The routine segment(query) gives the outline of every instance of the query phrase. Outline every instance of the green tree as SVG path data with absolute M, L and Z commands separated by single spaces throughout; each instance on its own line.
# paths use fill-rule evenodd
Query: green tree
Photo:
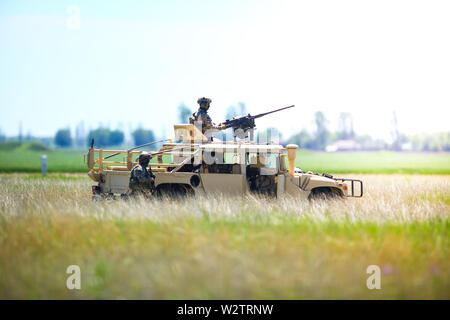
M 312 138 L 310 134 L 306 129 L 302 129 L 300 132 L 290 137 L 287 142 L 289 144 L 296 144 L 301 148 L 312 148 Z
M 423 134 L 418 134 L 407 136 L 406 140 L 410 142 L 413 150 L 418 151 L 450 151 L 450 132 L 439 132 L 441 133 Z
M 109 145 L 119 145 L 123 143 L 124 139 L 124 134 L 122 131 L 118 130 L 114 130 L 110 132 L 109 141 Z
M 397 115 L 395 111 L 393 112 L 392 125 L 392 129 L 391 133 L 392 139 L 392 144 L 391 148 L 396 151 L 400 151 L 401 150 L 402 140 L 402 136 L 399 130 L 398 123 Z
M 315 123 L 316 127 L 315 136 L 313 140 L 313 145 L 314 149 L 323 150 L 324 150 L 328 142 L 329 134 L 329 132 L 327 128 L 327 120 L 323 112 L 319 111 L 318 110 L 315 114 Z
M 226 113 L 226 119 L 231 119 L 234 117 L 238 116 L 247 115 L 247 110 L 246 106 L 244 102 L 239 102 L 238 101 L 237 106 L 233 105 L 231 105 L 227 108 Z
M 124 140 L 124 133 L 120 130 L 115 130 L 111 131 L 110 129 L 106 128 L 99 128 L 90 131 L 87 137 L 88 146 L 90 144 L 92 139 L 94 139 L 95 145 L 99 147 L 102 147 L 122 144 Z
M 339 116 L 338 127 L 338 139 L 344 139 L 344 140 L 348 139 L 352 139 L 356 136 L 355 135 L 353 127 L 353 119 L 351 114 L 346 112 L 342 112 Z
M 54 140 L 55 144 L 60 147 L 69 147 L 72 145 L 72 141 L 70 129 L 66 128 L 67 129 L 61 129 L 57 131 Z
M 245 115 L 247 114 L 247 110 L 246 105 L 244 102 L 238 102 L 237 105 L 237 109 L 239 113 L 239 115 Z
M 87 140 L 88 145 L 90 145 L 92 139 L 94 139 L 95 146 L 102 147 L 104 147 L 110 145 L 110 130 L 106 128 L 98 128 L 90 131 L 88 135 Z
M 0 143 L 2 143 L 6 141 L 6 135 L 4 134 L 3 133 L 1 129 L 0 130 Z
M 270 127 L 257 133 L 257 142 L 263 144 L 271 143 L 278 144 L 279 144 L 282 137 L 282 135 L 280 131 L 276 128 L 272 127 Z
M 189 123 L 189 117 L 191 116 L 192 112 L 184 103 L 181 103 L 178 107 L 178 118 L 181 124 L 182 123 Z
M 230 105 L 227 109 L 226 111 L 226 115 L 225 118 L 228 119 L 232 119 L 234 117 L 239 115 L 237 110 L 235 106 L 234 105 Z
M 155 141 L 155 137 L 153 131 L 140 128 L 138 129 L 136 129 L 132 134 L 134 141 L 134 142 L 136 146 L 144 144 L 150 142 Z

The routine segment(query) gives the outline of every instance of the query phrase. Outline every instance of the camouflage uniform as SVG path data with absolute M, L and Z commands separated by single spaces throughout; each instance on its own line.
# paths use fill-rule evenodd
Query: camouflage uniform
M 203 135 L 207 131 L 213 129 L 221 130 L 225 128 L 221 125 L 217 126 L 213 123 L 211 118 L 208 114 L 207 111 L 209 108 L 211 101 L 211 99 L 204 97 L 201 98 L 199 98 L 197 102 L 200 106 L 197 112 L 193 114 L 190 118 L 190 123 L 195 125 L 198 129 L 202 131 Z
M 199 108 L 197 112 L 192 115 L 190 123 L 195 125 L 204 133 L 208 130 L 210 130 L 213 126 L 212 120 L 205 109 L 201 108 Z
M 151 157 L 151 155 L 147 153 L 142 153 L 139 157 L 139 163 L 131 170 L 129 183 L 129 187 L 131 190 L 131 195 L 136 195 L 138 194 L 147 195 L 152 193 L 154 189 L 154 180 L 155 176 L 152 172 L 150 168 L 147 170 L 147 166 Z

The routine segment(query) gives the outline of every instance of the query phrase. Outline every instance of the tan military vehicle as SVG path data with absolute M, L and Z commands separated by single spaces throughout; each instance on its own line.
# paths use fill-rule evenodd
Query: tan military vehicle
M 289 145 L 259 144 L 249 141 L 235 141 L 231 142 L 213 141 L 207 138 L 192 124 L 174 125 L 175 138 L 164 143 L 159 151 L 153 153 L 154 157 L 149 166 L 155 175 L 155 195 L 177 196 L 182 195 L 215 195 L 222 194 L 238 196 L 249 194 L 261 194 L 279 198 L 286 195 L 308 199 L 316 197 L 360 197 L 364 194 L 362 180 L 335 178 L 330 175 L 305 172 L 295 167 L 297 145 Z M 137 150 L 107 150 L 94 148 L 92 144 L 87 155 L 87 165 L 90 170 L 89 177 L 99 184 L 92 187 L 94 198 L 123 196 L 129 193 L 128 187 L 130 171 L 136 163 L 136 158 L 142 152 Z M 113 156 L 122 160 L 111 160 Z

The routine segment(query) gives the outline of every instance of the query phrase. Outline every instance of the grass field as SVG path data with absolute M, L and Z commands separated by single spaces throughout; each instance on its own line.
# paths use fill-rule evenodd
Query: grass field
M 303 150 L 298 152 L 296 165 L 305 171 L 326 172 L 334 174 L 355 173 L 362 173 L 371 174 L 375 173 L 436 174 L 450 174 L 450 153 L 406 153 L 382 151 L 378 152 L 350 152 L 328 153 Z M 64 172 L 79 173 L 88 171 L 84 161 L 84 153 L 71 151 L 30 150 L 30 144 L 24 144 L 19 147 L 7 150 L 0 148 L 0 172 L 41 172 L 41 155 L 46 154 L 48 158 L 48 172 Z M 124 155 L 116 156 L 116 160 L 124 161 Z
M 41 150 L 33 150 L 32 144 L 24 143 L 20 145 L 11 144 L 0 147 L 0 172 L 41 172 L 41 159 L 42 155 L 47 155 L 48 159 L 48 172 L 70 172 L 74 173 L 79 172 L 86 172 L 88 171 L 84 161 L 84 153 L 71 151 L 57 151 L 41 148 Z
M 365 181 L 366 191 L 364 198 L 327 202 L 323 201 L 303 202 L 293 199 L 268 200 L 250 197 L 229 199 L 194 198 L 178 201 L 114 201 L 92 202 L 89 193 L 91 182 L 82 175 L 55 174 L 42 178 L 37 174 L 1 174 L 0 179 L 0 299 L 23 298 L 39 299 L 54 298 L 171 299 L 258 298 L 265 299 L 366 298 L 370 299 L 399 298 L 450 299 L 450 180 L 448 175 L 352 175 Z M 82 290 L 66 290 L 66 267 L 75 264 L 81 267 Z M 366 267 L 377 264 L 382 269 L 381 290 L 369 290 L 366 286 Z
M 450 174 L 450 153 L 419 153 L 397 152 L 384 151 L 374 152 L 340 152 L 334 153 L 316 152 L 304 150 L 298 152 L 297 157 L 296 165 L 305 171 L 310 170 L 316 172 L 342 173 L 389 174 L 395 173 L 400 174 Z

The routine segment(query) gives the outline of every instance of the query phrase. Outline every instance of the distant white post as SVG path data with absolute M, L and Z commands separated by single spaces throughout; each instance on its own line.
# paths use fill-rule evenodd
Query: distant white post
M 47 173 L 47 157 L 46 155 L 42 155 L 41 160 L 42 160 L 41 163 L 41 172 L 44 177 Z

